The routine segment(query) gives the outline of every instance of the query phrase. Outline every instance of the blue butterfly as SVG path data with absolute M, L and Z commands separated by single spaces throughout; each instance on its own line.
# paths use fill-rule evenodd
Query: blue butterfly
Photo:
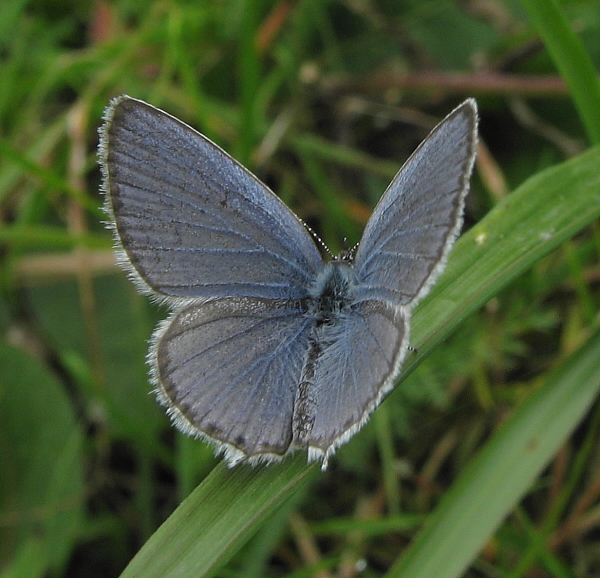
M 173 308 L 170 316 L 155 329 L 148 357 L 156 395 L 180 430 L 212 442 L 231 466 L 243 461 L 253 463 L 277 461 L 295 449 L 307 449 L 309 462 L 322 460 L 324 469 L 335 449 L 351 439 L 394 385 L 408 348 L 411 312 L 442 271 L 462 224 L 463 208 L 476 153 L 477 113 L 475 100 L 468 99 L 436 126 L 394 178 L 372 214 L 356 250 L 325 261 L 302 222 L 264 184 L 215 144 L 181 121 L 140 100 L 121 95 L 106 110 L 99 151 L 106 207 L 117 242 L 119 259 L 143 293 L 157 297 Z

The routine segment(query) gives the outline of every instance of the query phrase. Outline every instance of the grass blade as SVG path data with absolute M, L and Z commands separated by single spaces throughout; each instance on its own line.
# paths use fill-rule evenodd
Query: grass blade
M 179 507 L 176 511 L 154 534 L 122 574 L 122 578 L 135 577 L 176 577 L 203 576 L 209 574 L 224 562 L 256 532 L 260 523 L 304 486 L 316 469 L 316 465 L 307 469 L 305 456 L 298 455 L 275 466 L 253 468 L 245 466 L 229 470 L 221 463 L 213 471 Z
M 528 180 L 475 227 L 462 237 L 453 252 L 446 271 L 428 298 L 415 314 L 413 344 L 419 348 L 406 365 L 405 375 L 409 373 L 435 344 L 447 337 L 463 319 L 482 305 L 517 276 L 578 231 L 600 216 L 600 148 L 594 148 L 576 158 L 542 172 Z M 294 491 L 314 468 L 306 468 L 304 455 L 300 454 L 277 466 L 253 469 L 245 467 L 229 470 L 220 465 L 159 529 L 132 561 L 123 575 L 140 577 L 204 575 L 225 561 L 246 541 L 259 525 L 285 498 L 287 493 Z
M 461 575 L 508 513 L 524 494 L 535 479 L 587 412 L 600 389 L 600 330 L 582 348 L 573 355 L 523 404 L 477 456 L 448 493 L 408 552 L 388 574 L 389 578 L 409 576 L 413 578 L 453 578 Z
M 558 70 L 569 87 L 581 119 L 586 129 L 590 141 L 594 144 L 600 144 L 600 85 L 595 68 L 586 50 L 564 17 L 556 0 L 522 0 L 523 5 L 543 40 Z

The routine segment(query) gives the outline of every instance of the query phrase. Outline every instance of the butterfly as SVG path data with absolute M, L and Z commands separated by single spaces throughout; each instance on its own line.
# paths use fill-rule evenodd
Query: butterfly
M 295 449 L 307 449 L 309 462 L 322 460 L 323 470 L 336 449 L 358 432 L 394 384 L 408 349 L 411 313 L 442 271 L 462 224 L 464 203 L 476 154 L 477 112 L 475 100 L 467 99 L 434 128 L 396 175 L 375 208 L 356 249 L 325 260 L 302 221 L 257 178 L 213 142 L 178 119 L 142 101 L 122 95 L 109 103 L 100 132 L 99 159 L 102 172 L 105 206 L 116 241 L 119 260 L 142 293 L 152 295 L 172 308 L 169 317 L 159 324 L 152 337 L 148 358 L 155 393 L 180 431 L 210 441 L 231 467 L 245 460 L 252 464 L 278 461 Z

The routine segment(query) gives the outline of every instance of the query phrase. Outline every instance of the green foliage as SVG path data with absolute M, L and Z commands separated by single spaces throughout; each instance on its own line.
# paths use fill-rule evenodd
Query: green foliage
M 600 570 L 597 548 L 600 446 L 598 305 L 600 301 L 600 149 L 587 147 L 600 139 L 600 21 L 595 0 L 568 2 L 533 0 L 460 3 L 449 0 L 160 1 L 99 3 L 7 0 L 0 2 L 0 509 L 0 577 L 63 576 L 302 576 L 306 575 L 423 576 L 597 576 Z M 268 183 L 335 251 L 359 239 L 368 215 L 394 173 L 434 123 L 468 95 L 479 98 L 483 147 L 469 200 L 466 231 L 452 253 L 446 272 L 415 313 L 412 346 L 400 383 L 360 434 L 338 452 L 326 474 L 307 466 L 301 453 L 273 467 L 226 469 L 203 443 L 176 434 L 150 394 L 144 357 L 151 329 L 167 312 L 139 295 L 113 262 L 110 234 L 103 229 L 95 151 L 102 112 L 110 97 L 123 93 L 144 99 L 190 123 L 225 148 Z
M 2 458 L 0 473 L 0 508 L 4 522 L 0 551 L 8 575 L 21 576 L 43 576 L 45 569 L 59 570 L 65 567 L 70 556 L 73 542 L 81 531 L 84 513 L 85 491 L 83 475 L 83 436 L 80 426 L 76 422 L 68 399 L 60 384 L 50 372 L 33 358 L 3 343 L 0 348 L 0 450 Z

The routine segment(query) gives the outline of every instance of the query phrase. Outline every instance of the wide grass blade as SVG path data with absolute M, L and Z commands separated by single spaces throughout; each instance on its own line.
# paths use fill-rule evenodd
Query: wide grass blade
M 464 318 L 481 306 L 517 276 L 600 215 L 600 148 L 594 148 L 576 158 L 542 172 L 528 180 L 475 227 L 461 238 L 451 256 L 447 270 L 428 298 L 414 315 L 413 343 L 418 349 L 406 365 L 406 375 L 434 345 L 448 336 Z M 299 455 L 276 466 L 252 469 L 244 466 L 229 471 L 220 465 L 159 529 L 128 566 L 123 576 L 201 576 L 219 567 L 240 547 L 287 496 L 298 488 L 313 468 L 306 468 L 304 455 Z M 538 441 L 547 449 L 550 440 Z M 566 436 L 568 427 L 561 429 Z

